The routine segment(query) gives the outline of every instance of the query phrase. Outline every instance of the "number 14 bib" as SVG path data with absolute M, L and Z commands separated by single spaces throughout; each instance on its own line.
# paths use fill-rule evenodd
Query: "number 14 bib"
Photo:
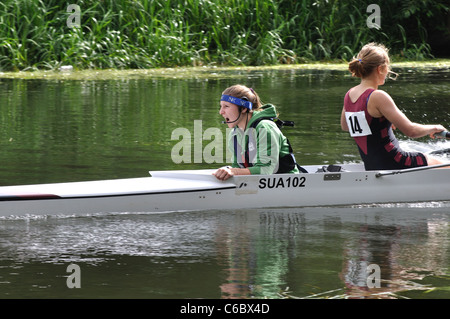
M 357 112 L 345 112 L 345 116 L 351 137 L 358 137 L 365 136 L 373 134 L 372 133 L 366 118 L 365 116 L 365 112 L 364 111 L 361 111 Z

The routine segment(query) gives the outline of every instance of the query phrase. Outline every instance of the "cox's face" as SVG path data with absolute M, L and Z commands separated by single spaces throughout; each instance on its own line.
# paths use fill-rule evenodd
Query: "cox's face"
M 232 123 L 227 123 L 228 127 L 230 128 L 234 127 L 239 123 L 242 118 L 243 117 L 239 118 L 239 116 L 240 112 L 238 106 L 229 102 L 223 101 L 220 102 L 220 107 L 219 114 L 223 117 L 226 122 L 234 122 Z M 235 120 L 238 119 L 238 118 L 240 119 L 237 121 Z

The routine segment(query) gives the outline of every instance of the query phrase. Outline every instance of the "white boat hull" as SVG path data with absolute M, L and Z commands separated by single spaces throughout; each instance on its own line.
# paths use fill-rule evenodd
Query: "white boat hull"
M 155 212 L 226 209 L 349 205 L 406 202 L 450 201 L 450 168 L 431 169 L 400 174 L 377 177 L 378 171 L 364 171 L 361 165 L 347 165 L 344 172 L 333 173 L 329 172 L 321 173 L 236 176 L 224 182 L 218 181 L 212 174 L 213 170 L 167 171 L 151 172 L 152 177 L 96 181 L 0 187 L 0 216 L 23 215 L 84 214 L 107 212 Z M 304 166 L 310 172 L 315 172 L 319 166 Z

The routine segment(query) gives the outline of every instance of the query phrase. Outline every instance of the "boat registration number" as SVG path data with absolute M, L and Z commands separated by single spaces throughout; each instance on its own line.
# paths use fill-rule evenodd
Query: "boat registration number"
M 295 176 L 291 177 L 276 177 L 260 178 L 259 183 L 259 187 L 260 189 L 271 188 L 289 188 L 294 187 L 292 188 L 301 187 L 306 187 L 305 182 L 306 184 L 306 177 L 304 176 Z

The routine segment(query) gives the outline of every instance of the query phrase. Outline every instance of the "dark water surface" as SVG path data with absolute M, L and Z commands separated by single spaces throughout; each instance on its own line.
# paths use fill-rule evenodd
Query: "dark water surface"
M 260 298 L 313 297 L 450 298 L 449 246 L 450 203 L 432 203 L 354 207 L 282 209 L 128 214 L 103 214 L 84 216 L 6 217 L 0 218 L 0 298 Z M 180 79 L 142 78 L 99 80 L 40 80 L 0 79 L 0 144 L 1 150 L 0 185 L 8 185 L 134 177 L 146 176 L 149 170 L 212 168 L 224 163 L 193 163 L 174 164 L 170 151 L 178 141 L 171 138 L 174 128 L 186 128 L 193 132 L 195 120 L 201 120 L 202 129 L 219 128 L 225 133 L 218 111 L 218 100 L 222 91 L 231 84 L 242 83 L 254 88 L 264 101 L 277 104 L 282 119 L 295 121 L 296 127 L 284 129 L 295 149 L 297 160 L 304 164 L 359 162 L 356 148 L 346 133 L 340 130 L 339 118 L 345 92 L 357 82 L 344 72 L 320 70 L 250 70 L 225 71 L 222 76 Z M 395 82 L 389 82 L 383 87 L 412 121 L 423 123 L 440 123 L 450 128 L 448 102 L 450 98 L 449 70 L 400 69 L 401 77 Z M 405 147 L 426 151 L 450 147 L 449 142 L 431 141 L 427 138 L 411 141 L 397 133 Z M 79 265 L 81 288 L 68 288 L 69 264 Z M 369 265 L 378 265 L 381 275 L 381 287 L 368 288 Z

